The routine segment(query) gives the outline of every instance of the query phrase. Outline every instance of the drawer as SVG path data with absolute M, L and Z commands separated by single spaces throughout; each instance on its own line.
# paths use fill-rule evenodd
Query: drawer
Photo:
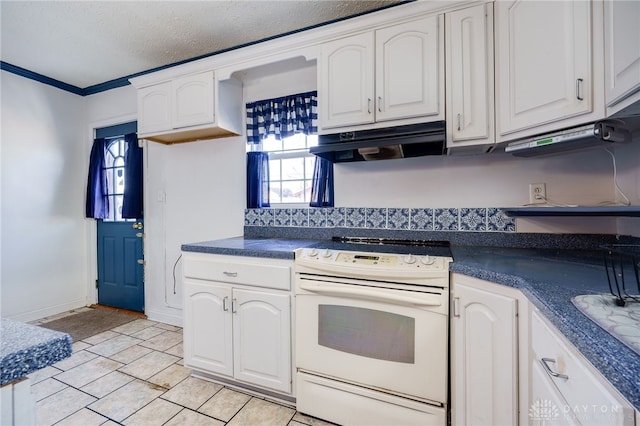
M 535 310 L 532 314 L 531 329 L 531 346 L 535 358 L 533 362 L 540 365 L 545 372 L 548 379 L 552 381 L 566 403 L 564 407 L 558 407 L 560 416 L 573 415 L 583 425 L 634 425 L 633 410 L 630 405 L 589 363 L 575 348 L 560 335 L 558 331 L 547 323 Z M 555 377 L 546 369 L 544 363 L 548 366 L 550 370 L 566 377 Z
M 244 263 L 240 261 L 221 261 L 213 259 L 207 259 L 207 255 L 202 257 L 185 257 L 183 267 L 183 275 L 188 278 L 247 285 L 258 287 L 286 290 L 291 290 L 291 267 L 283 265 L 271 265 L 248 263 Z

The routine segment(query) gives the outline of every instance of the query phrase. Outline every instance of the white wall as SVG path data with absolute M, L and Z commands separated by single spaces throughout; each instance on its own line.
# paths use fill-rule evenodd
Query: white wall
M 528 203 L 528 183 L 546 182 L 548 200 L 560 205 L 597 205 L 601 203 L 620 201 L 616 197 L 613 176 L 613 164 L 610 155 L 605 150 L 594 150 L 545 157 L 519 158 L 503 153 L 497 153 L 472 156 L 435 156 L 386 161 L 347 163 L 335 165 L 335 187 L 336 205 L 360 207 L 497 207 L 520 206 Z M 518 232 L 579 232 L 618 233 L 616 218 L 544 218 L 540 219 L 517 219 Z M 618 167 L 618 179 L 633 204 L 640 204 L 638 175 L 640 139 L 631 144 L 617 149 L 616 156 Z M 640 230 L 627 229 L 631 235 L 638 235 Z
M 182 244 L 239 236 L 243 233 L 245 197 L 245 138 L 234 137 L 173 145 L 147 144 L 147 170 L 145 215 L 146 305 L 146 312 L 149 318 L 175 324 L 182 324 L 181 264 L 178 260 Z
M 87 151 L 83 149 L 83 131 L 86 120 L 82 97 L 2 71 L 1 76 L 2 145 L 1 172 L 1 237 L 2 243 L 1 264 L 1 315 L 27 321 L 83 306 L 87 303 L 87 274 L 86 231 L 84 213 Z

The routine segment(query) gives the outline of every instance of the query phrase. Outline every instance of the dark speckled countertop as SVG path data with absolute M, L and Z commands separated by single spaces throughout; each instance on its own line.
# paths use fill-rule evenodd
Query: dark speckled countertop
M 636 409 L 640 411 L 640 357 L 585 316 L 571 303 L 572 297 L 584 294 L 609 293 L 602 254 L 596 250 L 575 250 L 499 247 L 458 246 L 452 245 L 451 250 L 454 260 L 450 267 L 451 271 L 515 288 L 521 291 L 565 336 L 627 399 Z M 323 247 L 331 242 L 314 240 L 278 238 L 237 238 L 182 245 L 183 251 L 272 258 L 293 259 L 295 249 L 301 247 Z M 363 251 L 380 251 L 380 246 L 357 246 Z
M 516 288 L 522 292 L 543 314 L 627 399 L 636 409 L 640 411 L 640 358 L 637 354 L 590 320 L 571 303 L 571 299 L 576 295 L 609 293 L 602 253 L 597 251 L 471 247 L 452 247 L 454 261 L 450 267 L 451 271 Z

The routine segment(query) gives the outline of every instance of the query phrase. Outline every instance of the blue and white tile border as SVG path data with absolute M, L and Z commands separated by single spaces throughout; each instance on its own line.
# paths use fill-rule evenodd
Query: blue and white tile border
M 338 227 L 355 228 L 433 231 L 492 232 L 515 232 L 515 219 L 507 216 L 502 209 L 497 207 L 481 208 L 365 208 L 339 207 L 337 208 L 287 208 L 249 209 L 245 210 L 244 221 L 245 226 L 291 227 L 330 228 Z

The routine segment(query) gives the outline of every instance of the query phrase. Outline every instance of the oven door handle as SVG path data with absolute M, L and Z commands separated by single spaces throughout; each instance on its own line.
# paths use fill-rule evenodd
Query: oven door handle
M 442 297 L 435 295 L 427 301 L 424 297 L 425 293 L 420 293 L 424 296 L 420 298 L 390 293 L 388 291 L 373 289 L 369 287 L 363 288 L 355 288 L 351 286 L 340 284 L 335 285 L 326 283 L 321 284 L 301 283 L 299 286 L 302 290 L 329 295 L 337 295 L 355 298 L 410 305 L 423 306 L 442 306 Z

